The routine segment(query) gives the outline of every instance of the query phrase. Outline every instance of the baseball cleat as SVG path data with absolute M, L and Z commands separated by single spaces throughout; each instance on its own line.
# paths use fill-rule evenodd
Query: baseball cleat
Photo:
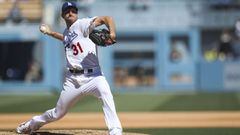
M 17 133 L 20 134 L 31 134 L 30 121 L 26 121 L 28 122 L 24 122 L 19 125 L 16 130 Z

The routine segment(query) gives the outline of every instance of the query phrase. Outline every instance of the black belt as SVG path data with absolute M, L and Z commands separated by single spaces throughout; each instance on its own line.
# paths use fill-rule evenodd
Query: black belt
M 80 69 L 74 68 L 70 68 L 69 71 L 73 74 L 84 74 L 84 70 L 85 72 L 86 73 L 92 73 L 93 71 L 93 69 Z

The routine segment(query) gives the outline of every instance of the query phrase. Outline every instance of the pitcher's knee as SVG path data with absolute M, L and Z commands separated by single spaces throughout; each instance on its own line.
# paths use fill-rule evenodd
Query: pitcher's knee
M 101 80 L 100 78 L 99 82 L 102 82 L 97 84 L 97 88 L 99 91 L 100 96 L 103 97 L 108 97 L 112 98 L 112 94 L 109 86 L 105 79 Z
M 108 99 L 113 99 L 113 95 L 109 92 L 101 92 L 101 96 L 104 100 L 105 98 Z
M 60 119 L 67 113 L 55 113 L 53 116 L 53 118 L 55 121 Z
M 66 113 L 67 112 L 60 110 L 62 111 L 58 111 L 55 109 L 53 109 L 50 114 L 52 121 L 55 121 L 61 119 Z

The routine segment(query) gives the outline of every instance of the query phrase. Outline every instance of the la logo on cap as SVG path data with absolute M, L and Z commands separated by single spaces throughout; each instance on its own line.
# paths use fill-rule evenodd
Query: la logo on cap
M 69 1 L 68 4 L 68 6 L 71 6 L 72 5 Z

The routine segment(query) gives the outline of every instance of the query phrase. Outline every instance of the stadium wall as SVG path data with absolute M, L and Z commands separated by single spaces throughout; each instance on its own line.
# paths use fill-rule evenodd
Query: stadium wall
M 180 2 L 176 0 L 172 3 L 166 1 L 153 3 L 148 3 L 151 9 L 142 14 L 136 12 L 132 12 L 128 10 L 129 3 L 125 1 L 122 2 L 116 1 L 111 2 L 107 1 L 97 2 L 91 6 L 93 9 L 90 15 L 108 15 L 112 16 L 116 19 L 118 40 L 117 45 L 106 48 L 99 48 L 99 58 L 104 73 L 113 90 L 122 92 L 137 91 L 168 91 L 172 92 L 181 91 L 226 91 L 239 90 L 240 79 L 238 70 L 240 65 L 238 60 L 234 61 L 218 61 L 211 62 L 204 60 L 202 49 L 201 34 L 202 28 L 217 28 L 230 27 L 233 22 L 215 23 L 215 26 L 209 25 L 215 20 L 206 20 L 209 22 L 203 22 L 203 16 L 193 17 L 188 10 L 186 1 Z M 8 81 L 4 80 L 0 81 L 0 92 L 19 91 L 27 91 L 34 92 L 49 91 L 53 90 L 60 91 L 62 87 L 63 78 L 65 71 L 64 65 L 65 65 L 64 50 L 61 43 L 49 37 L 42 35 L 38 30 L 39 23 L 32 24 L 24 23 L 20 25 L 1 24 L 0 29 L 0 38 L 1 42 L 18 41 L 33 41 L 39 43 L 38 46 L 43 46 L 42 59 L 42 66 L 43 78 L 39 81 L 35 82 L 17 81 L 12 80 Z M 115 70 L 119 64 L 122 68 L 131 67 L 139 63 L 143 64 L 141 66 L 148 70 L 151 68 L 150 77 L 150 81 L 144 85 L 140 83 L 130 84 L 116 84 L 116 78 L 120 78 Z M 170 60 L 170 55 L 173 47 L 172 44 L 178 41 L 185 44 L 188 55 L 186 61 Z M 50 1 L 50 4 L 44 0 L 45 8 L 53 8 L 57 12 L 61 3 Z M 130 55 L 134 53 L 144 58 L 142 59 L 131 59 Z M 115 7 L 111 13 L 105 11 L 106 6 Z M 213 12 L 207 17 L 215 16 L 217 19 L 221 14 Z M 126 14 L 125 18 L 118 12 L 116 12 L 121 10 Z M 230 16 L 232 21 L 236 15 L 234 11 Z M 141 19 L 135 25 L 134 17 Z M 59 27 L 53 29 L 62 30 L 63 25 L 59 24 Z M 53 18 L 57 18 L 59 14 L 55 13 Z M 201 5 L 199 1 L 193 4 Z M 157 7 L 162 7 L 159 12 Z M 131 69 L 130 74 L 135 74 Z M 118 59 L 118 56 L 125 57 Z M 176 18 L 171 16 L 176 14 Z M 143 20 L 148 20 L 145 24 Z M 158 14 L 160 12 L 167 14 Z M 49 24 L 55 24 L 50 21 Z M 123 76 L 122 79 L 128 79 Z M 154 21 L 153 17 L 157 17 Z M 53 19 L 45 19 L 48 21 Z M 135 78 L 140 77 L 135 75 Z M 49 5 L 56 5 L 56 7 Z M 147 57 L 145 59 L 145 52 Z M 129 56 L 128 60 L 125 59 Z

